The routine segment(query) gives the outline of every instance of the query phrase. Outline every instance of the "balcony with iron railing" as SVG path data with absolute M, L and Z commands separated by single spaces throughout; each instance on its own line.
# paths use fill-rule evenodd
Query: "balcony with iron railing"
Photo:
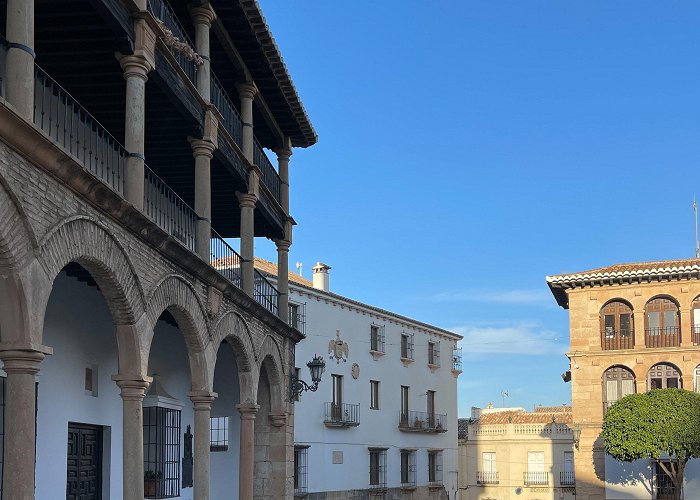
M 495 471 L 476 471 L 476 481 L 477 485 L 490 485 L 499 484 L 499 473 Z
M 645 333 L 645 343 L 646 347 L 651 348 L 674 347 L 678 347 L 680 344 L 680 328 L 677 326 L 669 326 L 665 327 L 656 327 L 646 328 Z
M 700 345 L 700 326 L 695 324 L 692 328 L 692 339 L 693 345 Z
M 575 486 L 575 476 L 574 471 L 561 471 L 560 474 L 559 482 L 560 486 Z
M 601 332 L 602 344 L 602 350 L 615 350 L 630 349 L 634 348 L 634 329 L 622 329 L 618 330 L 608 327 Z
M 180 22 L 171 6 L 165 0 L 148 0 L 148 9 L 159 22 L 167 35 L 165 43 L 178 65 L 185 74 L 192 84 L 196 86 L 197 81 L 197 71 L 198 67 L 194 51 L 195 46 Z
M 440 433 L 447 432 L 447 414 L 438 414 L 426 412 L 409 411 L 399 413 L 399 423 L 398 427 L 400 431 L 407 432 Z
M 129 155 L 123 145 L 89 112 L 59 84 L 38 66 L 35 66 L 35 77 L 33 123 L 45 136 L 78 164 L 118 195 L 124 199 L 126 160 Z M 151 169 L 144 164 L 144 189 L 143 214 L 165 232 L 172 236 L 191 252 L 196 252 L 196 226 L 199 218 L 194 210 Z M 221 275 L 238 288 L 242 288 L 240 256 L 216 231 L 212 230 L 210 242 L 210 263 Z M 254 285 L 254 299 L 272 313 L 277 315 L 279 291 L 256 269 Z M 0 52 L 4 53 L 7 41 L 0 34 Z M 0 70 L 0 90 L 4 90 L 2 83 L 4 76 Z
M 547 486 L 549 483 L 549 472 L 538 472 L 528 471 L 523 473 L 524 477 L 524 482 L 525 486 Z
M 338 427 L 342 428 L 351 427 L 357 427 L 360 423 L 360 404 L 337 403 L 327 402 L 324 405 L 324 424 L 328 427 Z
M 462 347 L 454 347 L 452 351 L 452 369 L 453 373 L 458 374 L 462 372 Z

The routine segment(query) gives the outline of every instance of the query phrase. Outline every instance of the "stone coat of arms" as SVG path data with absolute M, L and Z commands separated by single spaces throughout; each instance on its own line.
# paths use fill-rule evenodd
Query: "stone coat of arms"
M 329 351 L 330 357 L 336 359 L 336 362 L 339 364 L 341 360 L 346 362 L 349 354 L 349 347 L 347 343 L 340 338 L 340 330 L 336 330 L 336 339 L 329 341 Z

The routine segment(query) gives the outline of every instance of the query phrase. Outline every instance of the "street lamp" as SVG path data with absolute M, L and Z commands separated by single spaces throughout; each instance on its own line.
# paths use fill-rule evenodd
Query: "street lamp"
M 573 440 L 575 448 L 579 449 L 580 442 L 581 428 L 579 425 L 575 425 L 572 429 Z
M 290 392 L 289 397 L 290 401 L 296 400 L 302 392 L 307 390 L 313 392 L 317 390 L 323 373 L 325 369 L 325 362 L 320 356 L 316 355 L 311 361 L 307 363 L 311 376 L 312 385 L 307 384 L 306 382 L 296 377 L 295 373 L 290 375 Z

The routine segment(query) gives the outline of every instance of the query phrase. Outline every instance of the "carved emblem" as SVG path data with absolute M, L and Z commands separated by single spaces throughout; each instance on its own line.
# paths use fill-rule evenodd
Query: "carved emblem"
M 351 368 L 351 374 L 353 378 L 355 380 L 359 378 L 360 372 L 360 368 L 358 364 L 354 362 Z
M 349 348 L 347 343 L 340 339 L 340 330 L 336 330 L 336 339 L 329 342 L 329 352 L 331 358 L 335 358 L 337 363 L 339 364 L 340 360 L 346 362 L 349 354 Z

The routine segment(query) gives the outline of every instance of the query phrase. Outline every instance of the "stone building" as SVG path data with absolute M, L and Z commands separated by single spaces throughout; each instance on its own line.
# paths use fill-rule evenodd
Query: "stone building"
M 293 497 L 293 407 L 286 396 L 287 381 L 294 363 L 294 345 L 304 336 L 288 323 L 287 270 L 293 220 L 290 215 L 288 164 L 293 147 L 310 147 L 317 139 L 256 0 L 5 0 L 0 7 L 0 145 L 0 358 L 3 368 L 0 386 L 2 499 L 19 500 L 65 498 L 142 500 L 146 498 L 217 499 L 277 499 Z M 255 237 L 267 237 L 278 245 L 277 288 L 252 267 Z M 275 151 L 278 165 L 274 167 L 263 148 Z M 240 253 L 229 246 L 230 238 L 240 239 Z
M 576 499 L 573 452 L 572 415 L 570 406 L 548 407 L 536 407 L 532 413 L 520 408 L 495 408 L 491 407 L 472 413 L 472 418 L 459 419 L 459 488 L 461 500 L 569 499 Z
M 318 354 L 325 358 L 325 373 L 317 391 L 303 392 L 295 403 L 295 494 L 309 500 L 365 498 L 402 499 L 455 499 L 457 492 L 457 380 L 461 370 L 461 349 L 456 345 L 462 337 L 449 331 L 345 297 L 330 290 L 330 266 L 320 263 L 313 267 L 313 282 L 293 273 L 289 274 L 289 304 L 292 323 L 305 331 L 306 338 L 296 346 L 297 374 L 308 382 L 306 363 Z M 258 260 L 259 269 L 274 273 L 275 267 Z
M 699 391 L 700 382 L 700 259 L 623 264 L 588 271 L 547 277 L 547 282 L 558 304 L 569 311 L 570 325 L 570 348 L 569 352 L 574 428 L 580 435 L 575 452 L 576 492 L 578 500 L 599 499 L 629 499 L 672 498 L 673 485 L 658 464 L 645 460 L 630 463 L 618 463 L 605 454 L 600 436 L 603 417 L 608 406 L 626 395 L 651 389 L 675 387 Z M 700 499 L 700 463 L 693 459 L 685 470 L 684 499 Z

